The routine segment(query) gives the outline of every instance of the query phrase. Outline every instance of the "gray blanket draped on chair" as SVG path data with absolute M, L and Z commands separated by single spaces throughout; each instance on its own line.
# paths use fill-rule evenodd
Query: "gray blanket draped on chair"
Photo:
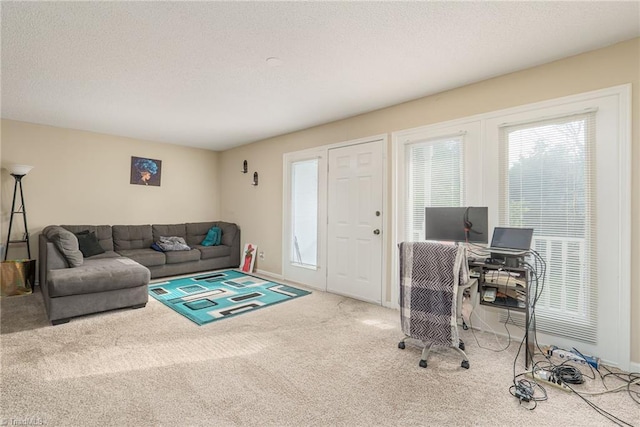
M 456 314 L 457 296 L 458 286 L 470 280 L 465 247 L 432 242 L 402 242 L 400 246 L 400 302 L 402 331 L 408 336 L 438 345 L 457 346 L 459 342 Z

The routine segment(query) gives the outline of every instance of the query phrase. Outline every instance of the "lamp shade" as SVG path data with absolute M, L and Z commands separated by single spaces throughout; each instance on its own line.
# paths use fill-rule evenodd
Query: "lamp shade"
M 17 164 L 11 164 L 6 167 L 12 175 L 16 175 L 23 176 L 29 173 L 30 170 L 33 169 L 33 166 Z

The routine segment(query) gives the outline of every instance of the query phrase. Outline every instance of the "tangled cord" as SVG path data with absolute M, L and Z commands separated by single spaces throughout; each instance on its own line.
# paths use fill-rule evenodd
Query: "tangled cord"
M 566 384 L 580 384 L 584 383 L 582 372 L 578 368 L 574 366 L 564 365 L 557 365 L 559 366 L 554 366 L 551 370 L 555 376 L 555 377 L 560 379 Z
M 588 400 L 585 396 L 615 392 L 626 391 L 634 402 L 640 405 L 640 373 L 614 373 L 604 366 L 600 366 L 608 372 L 603 375 L 596 367 L 595 372 L 591 365 L 587 365 L 591 370 L 592 376 L 586 376 L 587 378 L 595 380 L 597 371 L 606 389 L 605 378 L 611 376 L 625 383 L 621 386 L 602 392 L 584 392 L 574 389 L 573 386 L 584 383 L 585 375 L 576 367 L 564 363 L 557 365 L 551 362 L 545 352 L 541 349 L 537 339 L 536 316 L 536 304 L 544 292 L 547 265 L 543 257 L 536 250 L 532 250 L 528 253 L 533 256 L 533 265 L 527 262 L 522 263 L 531 274 L 529 285 L 529 321 L 525 326 L 525 330 L 530 330 L 533 335 L 533 341 L 540 353 L 545 355 L 546 366 L 537 368 L 548 370 L 557 378 L 565 384 L 567 388 L 598 413 L 619 426 L 631 426 L 633 425 L 619 418 Z M 513 364 L 513 383 L 509 388 L 510 394 L 519 399 L 520 405 L 524 402 L 529 404 L 526 408 L 533 411 L 537 406 L 537 402 L 547 400 L 547 393 L 544 387 L 536 381 L 521 378 L 525 373 L 516 375 L 516 361 L 520 354 L 526 338 L 526 333 L 519 345 Z M 576 353 L 586 359 L 578 350 L 573 348 Z M 509 320 L 509 315 L 504 327 L 509 331 L 506 327 Z M 498 350 L 488 349 L 495 351 L 504 351 L 508 346 L 503 349 Z M 534 371 L 540 362 L 533 365 Z M 541 395 L 536 396 L 539 391 Z
M 514 382 L 514 384 L 510 386 L 509 391 L 511 395 L 519 399 L 521 405 L 523 401 L 529 403 L 529 406 L 525 407 L 529 410 L 534 410 L 537 406 L 537 402 L 547 400 L 547 393 L 543 386 L 534 381 L 522 378 Z M 537 389 L 541 392 L 543 396 L 536 396 Z

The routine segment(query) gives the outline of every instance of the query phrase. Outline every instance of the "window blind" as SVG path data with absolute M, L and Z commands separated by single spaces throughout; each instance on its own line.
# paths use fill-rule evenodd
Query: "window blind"
M 406 176 L 406 193 L 407 206 L 405 212 L 405 240 L 410 241 L 424 240 L 424 223 L 425 207 L 452 207 L 463 206 L 464 196 L 464 134 L 455 135 L 424 140 L 410 144 L 405 151 Z
M 501 127 L 499 146 L 499 193 L 499 219 L 501 226 L 534 227 L 533 247 L 547 263 L 544 287 L 535 309 L 537 330 L 590 343 L 597 343 L 597 282 L 595 200 L 595 167 L 594 158 L 595 136 L 595 110 L 578 114 Z

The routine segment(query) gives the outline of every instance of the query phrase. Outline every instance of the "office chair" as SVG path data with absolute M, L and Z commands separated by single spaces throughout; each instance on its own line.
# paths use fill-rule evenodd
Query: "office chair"
M 404 242 L 399 245 L 400 271 L 400 304 L 402 332 L 406 335 L 398 344 L 399 349 L 405 349 L 405 340 L 410 339 L 421 341 L 424 346 L 419 364 L 420 367 L 426 368 L 428 355 L 433 346 L 451 346 L 464 357 L 460 366 L 468 370 L 469 362 L 464 350 L 464 344 L 459 338 L 457 323 L 458 292 L 462 292 L 459 286 L 466 287 L 470 283 L 466 252 L 464 245 L 451 245 L 433 242 Z

